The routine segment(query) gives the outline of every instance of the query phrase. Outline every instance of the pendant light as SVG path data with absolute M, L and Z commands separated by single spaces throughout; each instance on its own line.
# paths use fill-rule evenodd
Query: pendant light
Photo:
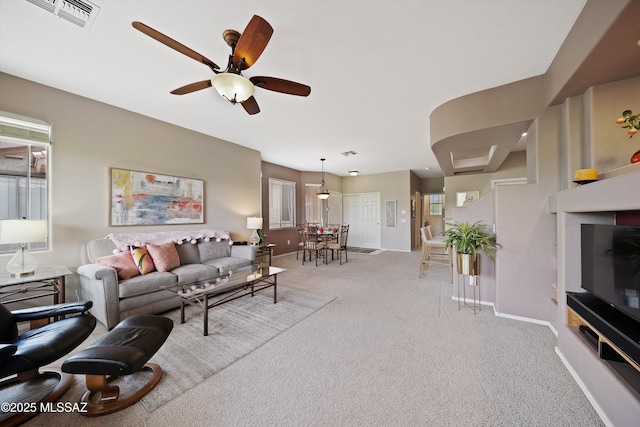
M 322 178 L 321 185 L 318 190 L 317 189 L 316 195 L 319 199 L 324 200 L 329 198 L 330 194 L 326 188 L 325 185 L 325 178 L 324 171 L 323 167 L 325 159 L 323 158 L 321 159 L 320 159 L 322 163 Z

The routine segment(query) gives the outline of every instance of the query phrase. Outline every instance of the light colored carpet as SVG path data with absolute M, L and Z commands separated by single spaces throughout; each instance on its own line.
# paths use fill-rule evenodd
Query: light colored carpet
M 183 394 L 215 373 L 248 354 L 332 301 L 333 297 L 309 291 L 278 286 L 277 293 L 277 303 L 273 304 L 273 287 L 259 292 L 253 297 L 247 296 L 209 310 L 209 336 L 203 336 L 203 312 L 195 307 L 187 306 L 185 323 L 180 325 L 180 311 L 175 310 L 162 314 L 174 320 L 174 327 L 166 342 L 150 361 L 161 366 L 163 373 L 162 382 L 140 401 L 149 413 L 171 400 Z M 43 395 L 56 384 L 54 380 L 47 380 L 46 385 L 39 381 L 20 384 L 3 391 L 5 396 L 11 395 L 10 401 L 20 402 L 29 401 L 36 391 Z M 142 387 L 151 375 L 147 372 L 141 372 L 112 382 L 121 388 L 121 398 Z M 90 338 L 71 354 L 79 352 L 108 331 L 99 323 Z M 82 390 L 76 381 L 76 386 L 64 396 L 72 401 L 81 398 Z M 0 422 L 4 419 L 0 413 Z
M 384 251 L 377 255 L 349 253 L 349 262 L 340 266 L 338 262 L 317 266 L 295 260 L 295 254 L 274 257 L 273 264 L 289 269 L 277 279 L 282 285 L 334 296 L 334 301 L 194 387 L 150 413 L 140 403 L 113 415 L 88 420 L 76 414 L 42 414 L 30 421 L 28 426 L 98 426 L 102 425 L 177 426 L 525 426 L 602 426 L 600 419 L 555 353 L 556 338 L 548 327 L 494 316 L 491 308 L 485 307 L 476 315 L 469 309 L 458 310 L 457 302 L 453 301 L 447 266 L 433 264 L 422 278 L 418 278 L 420 253 Z M 75 400 L 75 393 L 66 393 L 62 400 Z
M 141 402 L 150 413 L 168 401 L 183 394 L 215 373 L 254 350 L 332 301 L 335 298 L 308 291 L 278 286 L 278 304 L 273 303 L 273 288 L 266 289 L 256 294 L 253 298 L 248 296 L 209 310 L 209 336 L 203 336 L 203 324 L 202 311 L 194 307 L 187 307 L 185 323 L 180 325 L 179 310 L 174 310 L 164 315 L 174 320 L 174 327 L 167 341 L 151 360 L 161 366 L 164 372 L 162 383 L 144 398 Z M 134 381 L 125 381 L 134 389 L 141 384 L 134 377 Z

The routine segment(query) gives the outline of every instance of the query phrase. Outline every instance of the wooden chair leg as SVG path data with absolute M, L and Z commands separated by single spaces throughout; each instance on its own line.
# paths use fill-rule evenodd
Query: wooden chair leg
M 426 265 L 428 253 L 427 245 L 423 245 L 422 247 L 420 265 L 419 277 L 422 278 L 426 269 Z

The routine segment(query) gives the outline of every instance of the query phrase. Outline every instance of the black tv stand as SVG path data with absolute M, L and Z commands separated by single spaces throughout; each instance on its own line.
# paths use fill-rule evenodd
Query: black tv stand
M 567 292 L 568 319 L 569 326 L 575 327 L 578 334 L 584 337 L 586 341 L 595 347 L 599 358 L 608 363 L 631 387 L 636 393 L 640 393 L 640 323 L 590 293 Z

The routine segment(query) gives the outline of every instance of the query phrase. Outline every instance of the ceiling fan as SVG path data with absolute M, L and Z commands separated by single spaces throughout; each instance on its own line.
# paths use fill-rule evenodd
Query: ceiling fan
M 172 94 L 181 95 L 212 87 L 233 104 L 240 103 L 250 115 L 258 113 L 260 109 L 253 95 L 255 86 L 265 89 L 282 93 L 300 96 L 308 96 L 311 90 L 309 86 L 291 81 L 273 77 L 257 76 L 248 79 L 242 76 L 242 72 L 252 66 L 263 52 L 273 33 L 273 29 L 269 23 L 259 16 L 254 15 L 242 34 L 234 30 L 224 30 L 223 39 L 231 48 L 227 66 L 223 71 L 214 62 L 175 40 L 144 24 L 136 21 L 132 23 L 133 27 L 156 40 L 179 52 L 208 66 L 215 74 L 212 79 L 192 83 L 173 90 Z

